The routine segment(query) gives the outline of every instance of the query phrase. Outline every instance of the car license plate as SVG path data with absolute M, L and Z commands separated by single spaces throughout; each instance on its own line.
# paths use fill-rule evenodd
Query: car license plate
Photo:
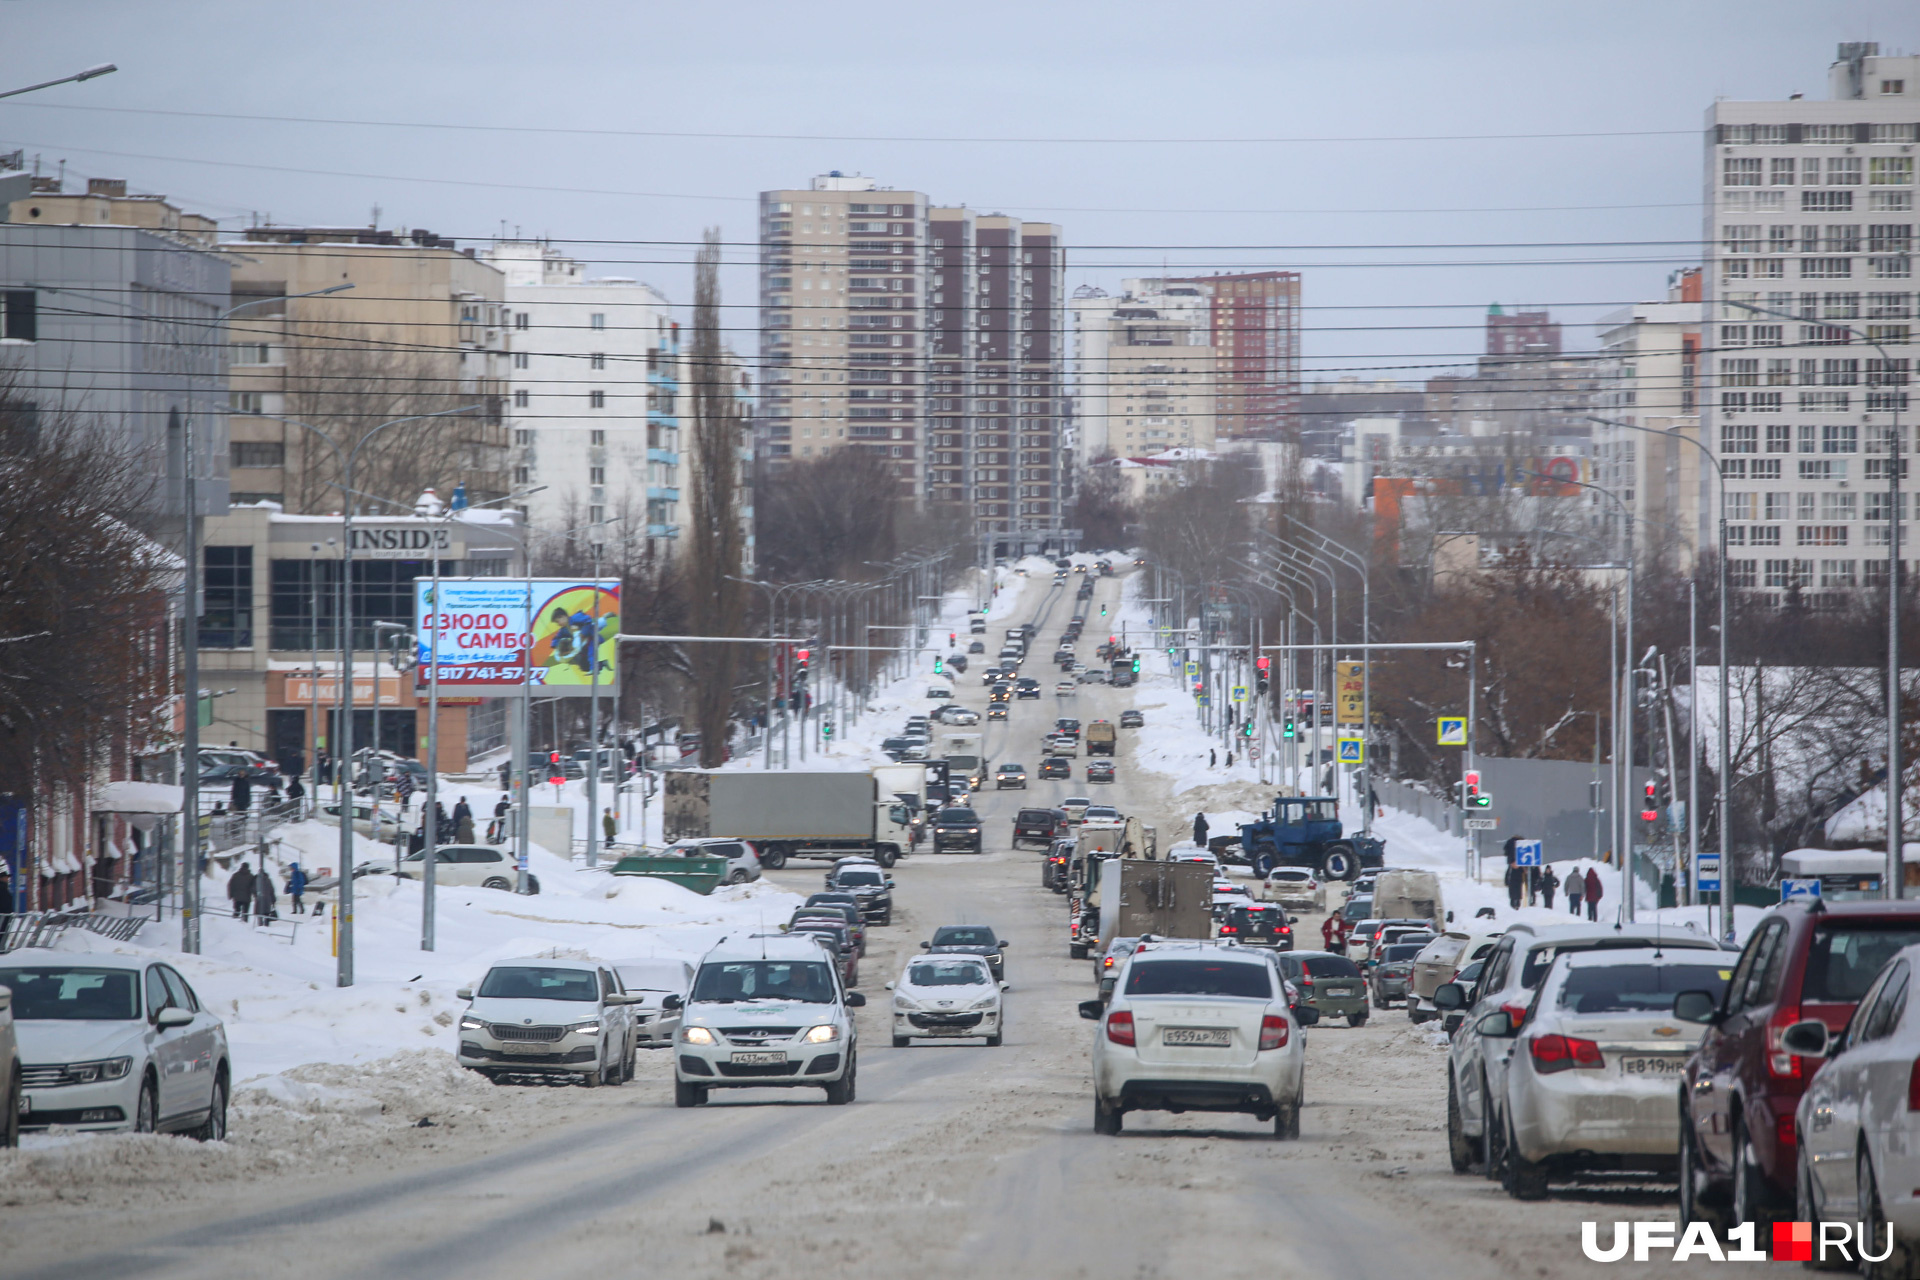
M 1324 993 L 1327 997 L 1334 998 L 1350 997 L 1353 993 L 1351 988 L 1328 988 Z
M 1630 1056 L 1619 1059 L 1620 1070 L 1624 1076 L 1677 1076 L 1683 1074 L 1685 1059 L 1678 1056 Z
M 529 1054 L 546 1054 L 552 1051 L 553 1045 L 542 1043 L 509 1043 L 504 1046 L 506 1051 L 510 1053 Z
M 730 1062 L 737 1065 L 779 1065 L 786 1063 L 787 1055 L 782 1051 L 737 1051 L 731 1054 Z
M 1208 1047 L 1228 1047 L 1231 1043 L 1231 1033 L 1229 1029 L 1187 1028 L 1164 1028 L 1161 1033 L 1163 1044 L 1170 1045 Z

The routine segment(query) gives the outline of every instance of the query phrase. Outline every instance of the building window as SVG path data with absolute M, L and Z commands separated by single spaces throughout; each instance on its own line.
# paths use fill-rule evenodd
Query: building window
M 1764 519 L 1770 522 L 1792 519 L 1791 506 L 1792 494 L 1782 491 L 1775 491 L 1764 494 Z
M 1757 585 L 1756 561 L 1749 559 L 1730 559 L 1728 563 L 1729 573 L 1729 586 L 1738 589 L 1754 589 Z
M 1911 156 L 1872 157 L 1869 167 L 1869 185 L 1880 186 L 1905 186 L 1913 184 L 1914 162 Z
M 530 468 L 525 466 L 516 466 L 513 471 L 514 477 L 514 483 L 517 485 L 523 485 L 530 482 Z
M 590 408 L 601 409 L 605 407 L 605 392 L 601 390 L 592 390 L 588 394 Z
M 230 363 L 237 365 L 264 365 L 270 363 L 270 347 L 268 343 L 246 342 L 230 344 Z
M 589 468 L 590 476 L 589 484 L 593 485 L 605 485 L 605 468 L 600 466 L 595 466 Z
M 1797 530 L 1797 545 L 1804 547 L 1835 547 L 1846 546 L 1848 530 L 1845 525 L 1800 525 Z
M 1845 257 L 1812 257 L 1801 259 L 1801 275 L 1803 279 L 1840 279 L 1851 278 L 1852 259 Z
M 1766 428 L 1766 452 L 1770 454 L 1791 452 L 1791 428 L 1784 424 L 1769 424 Z M 1776 475 L 1778 464 L 1774 463 Z
M 530 407 L 530 392 L 526 389 L 516 389 L 513 393 L 513 404 L 515 408 L 524 409 Z
M 205 648 L 232 649 L 252 647 L 253 575 L 251 546 L 206 546 L 204 552 L 202 611 L 199 626 L 199 644 Z
M 592 429 L 590 432 L 590 445 L 595 446 L 604 446 L 606 443 L 606 431 L 603 429 Z
M 230 445 L 230 465 L 235 468 L 272 468 L 285 466 L 285 447 L 283 442 L 253 442 L 233 441 Z
M 1755 517 L 1757 495 L 1753 493 L 1732 493 L 1727 495 L 1726 518 L 1732 521 L 1752 521 Z
M 607 358 L 605 353 L 594 353 L 589 356 L 590 368 L 594 370 L 604 370 L 607 366 Z
M 513 367 L 517 369 L 528 369 L 530 365 L 529 353 L 523 352 L 515 352 L 513 358 Z
M 523 312 L 517 312 L 514 317 L 514 327 L 518 330 L 527 330 L 530 326 L 530 317 L 529 313 Z
M 247 415 L 257 415 L 264 411 L 264 395 L 260 392 L 247 392 L 243 391 L 230 393 L 230 411 L 236 414 Z
M 606 327 L 606 317 L 604 313 L 592 313 L 590 316 L 590 328 L 594 330 L 604 330 Z
M 27 342 L 37 341 L 37 293 L 33 290 L 0 290 L 0 339 Z
M 534 430 L 529 428 L 516 428 L 514 432 L 514 445 L 523 447 L 532 445 L 534 441 Z

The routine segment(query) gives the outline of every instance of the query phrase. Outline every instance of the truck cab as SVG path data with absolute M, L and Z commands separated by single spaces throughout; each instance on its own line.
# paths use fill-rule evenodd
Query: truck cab
M 1241 845 L 1246 860 L 1256 876 L 1263 879 L 1277 866 L 1305 866 L 1318 872 L 1326 879 L 1353 880 L 1365 868 L 1378 868 L 1383 864 L 1384 842 L 1374 837 L 1344 834 L 1335 797 L 1279 796 L 1257 822 L 1241 826 Z

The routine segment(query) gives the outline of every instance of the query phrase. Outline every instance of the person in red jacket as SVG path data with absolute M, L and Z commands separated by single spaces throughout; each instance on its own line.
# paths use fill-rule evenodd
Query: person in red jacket
M 1597 921 L 1597 904 L 1603 894 L 1602 885 L 1595 869 L 1590 867 L 1586 872 L 1584 886 L 1585 890 L 1584 899 L 1586 904 L 1587 918 L 1591 921 Z
M 1348 925 L 1340 909 L 1336 908 L 1322 924 L 1323 949 L 1339 954 L 1344 954 L 1348 932 Z

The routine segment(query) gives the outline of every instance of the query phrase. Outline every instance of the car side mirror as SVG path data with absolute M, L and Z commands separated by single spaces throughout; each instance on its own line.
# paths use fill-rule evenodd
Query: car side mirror
M 1289 916 L 1287 919 L 1287 923 L 1291 925 L 1299 923 L 1299 916 Z
M 865 996 L 857 991 L 847 991 L 844 997 L 844 1003 L 847 1007 L 854 1008 L 864 1007 L 867 1002 Z
M 1436 1008 L 1445 1011 L 1463 1010 L 1467 1002 L 1465 988 L 1457 982 L 1448 982 L 1438 986 L 1433 993 L 1432 1000 Z
M 1009 982 L 1003 981 L 999 983 L 999 989 L 1003 992 L 1007 992 L 1011 990 L 1011 986 Z
M 890 981 L 883 985 L 885 990 L 891 991 L 895 989 L 895 984 Z
M 456 990 L 456 998 L 469 1001 L 473 999 L 473 992 L 471 988 L 464 987 Z
M 919 947 L 923 950 L 930 950 L 931 945 L 930 941 L 922 941 Z
M 163 1030 L 188 1025 L 193 1021 L 194 1015 L 190 1010 L 176 1006 L 171 1006 L 159 1011 L 155 1018 L 156 1028 Z
M 1006 939 L 1000 939 L 997 944 L 1000 950 L 1004 950 L 1011 946 L 1011 941 Z
M 1080 1018 L 1088 1020 L 1099 1021 L 1103 1014 L 1103 1005 L 1101 1000 L 1096 999 L 1080 1002 L 1077 1007 Z
M 1476 1033 L 1488 1038 L 1511 1038 L 1519 1033 L 1510 1014 L 1504 1010 L 1497 1010 L 1483 1016 L 1476 1024 Z
M 1789 1025 L 1781 1035 L 1781 1044 L 1783 1048 L 1797 1055 L 1808 1057 L 1824 1057 L 1838 1047 L 1838 1039 L 1832 1036 L 1824 1022 L 1816 1019 L 1808 1019 Z
M 1675 1018 L 1682 1021 L 1701 1024 L 1712 1023 L 1718 1010 L 1718 1000 L 1712 992 L 1704 990 L 1690 990 L 1676 994 L 1672 1012 Z
M 666 1011 L 675 1011 L 684 1008 L 686 1001 L 681 995 L 669 993 L 661 1000 L 661 1008 Z

